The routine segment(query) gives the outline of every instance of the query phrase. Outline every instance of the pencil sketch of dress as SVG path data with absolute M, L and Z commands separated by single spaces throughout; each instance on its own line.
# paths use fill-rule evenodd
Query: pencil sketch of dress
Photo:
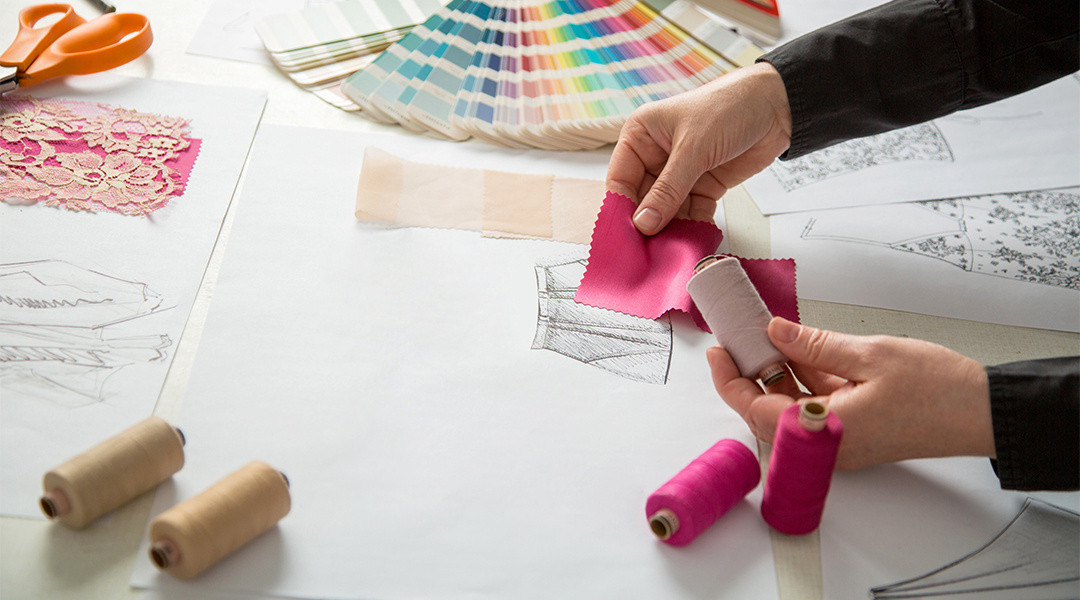
M 824 211 L 808 221 L 801 235 L 803 240 L 832 240 L 887 247 L 899 251 L 922 255 L 943 261 L 970 272 L 1071 289 L 1080 290 L 1080 187 L 1070 189 L 987 195 L 931 201 Z M 858 230 L 851 230 L 851 223 L 861 223 Z
M 144 284 L 112 277 L 59 260 L 43 260 L 29 262 L 0 264 L 0 386 L 7 392 L 17 391 L 62 405 L 74 407 L 102 400 L 106 380 L 122 368 L 136 363 L 163 360 L 172 340 L 166 335 L 152 333 L 134 336 L 108 335 L 109 328 L 161 311 L 163 299 Z
M 786 192 L 790 192 L 819 181 L 883 164 L 908 161 L 937 161 L 950 162 L 954 160 L 953 153 L 937 125 L 930 122 L 906 128 L 844 142 L 789 161 L 776 161 L 768 168 Z
M 655 321 L 597 308 L 575 302 L 574 295 L 586 268 L 587 258 L 560 258 L 549 262 L 539 262 L 535 267 L 538 289 L 539 311 L 535 336 L 532 345 L 533 349 L 547 349 L 632 380 L 657 384 L 666 384 L 671 359 L 672 331 L 668 316 Z
M 952 598 L 987 600 L 1048 600 L 1080 597 L 1080 514 L 1033 499 L 1029 497 L 1011 523 L 985 546 L 948 565 L 914 578 L 870 589 L 873 600 Z

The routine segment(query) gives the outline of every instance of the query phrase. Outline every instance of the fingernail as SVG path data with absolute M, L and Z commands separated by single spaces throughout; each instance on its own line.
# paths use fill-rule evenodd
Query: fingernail
M 775 340 L 780 342 L 789 343 L 794 342 L 799 333 L 801 326 L 782 318 L 775 318 L 770 324 L 770 332 Z
M 640 210 L 634 215 L 633 220 L 638 230 L 646 234 L 654 234 L 661 224 L 662 216 L 660 212 L 653 208 L 645 208 Z

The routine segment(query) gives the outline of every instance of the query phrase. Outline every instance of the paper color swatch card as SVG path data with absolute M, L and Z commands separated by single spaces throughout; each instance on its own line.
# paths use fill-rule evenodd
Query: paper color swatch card
M 417 23 L 422 22 L 442 6 L 441 0 L 344 0 L 307 7 L 302 10 L 272 15 L 256 21 L 255 30 L 275 64 L 299 85 L 311 91 L 324 100 L 346 110 L 357 110 L 357 106 L 337 90 L 341 81 L 372 61 L 377 53 L 404 37 Z
M 736 68 L 753 62 L 762 52 L 748 40 L 719 26 L 686 0 L 574 0 L 563 2 L 544 0 L 453 0 L 340 85 L 341 91 L 361 108 L 362 114 L 380 122 L 397 123 L 410 130 L 456 140 L 475 137 L 512 147 L 533 147 L 555 150 L 596 148 L 615 141 L 626 117 L 638 106 L 692 89 Z

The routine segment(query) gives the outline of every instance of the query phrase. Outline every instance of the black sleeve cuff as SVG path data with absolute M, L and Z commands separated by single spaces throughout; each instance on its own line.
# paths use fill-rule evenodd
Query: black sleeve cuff
M 1080 490 L 1080 356 L 1013 363 L 987 367 L 997 460 L 992 462 L 1003 489 L 1034 490 Z

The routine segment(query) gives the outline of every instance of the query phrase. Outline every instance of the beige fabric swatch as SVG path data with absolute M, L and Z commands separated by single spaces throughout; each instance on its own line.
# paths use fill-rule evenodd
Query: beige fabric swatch
M 556 177 L 552 185 L 552 209 L 553 239 L 560 241 L 587 245 L 591 243 L 592 231 L 606 193 L 604 181 Z
M 552 221 L 551 208 L 553 175 L 520 174 L 486 170 L 483 173 L 483 183 L 484 231 L 503 232 L 541 238 L 552 238 Z
M 374 220 L 410 226 L 480 230 L 483 223 L 482 171 L 416 163 L 401 159 L 377 148 L 368 147 L 365 151 L 358 189 L 355 216 L 361 220 Z
M 548 174 L 524 174 L 434 165 L 409 161 L 370 146 L 365 151 L 358 187 L 355 211 L 356 219 L 380 221 L 397 225 L 475 230 L 489 237 L 548 239 L 589 245 L 594 223 L 604 197 L 604 184 L 600 181 L 560 177 Z

